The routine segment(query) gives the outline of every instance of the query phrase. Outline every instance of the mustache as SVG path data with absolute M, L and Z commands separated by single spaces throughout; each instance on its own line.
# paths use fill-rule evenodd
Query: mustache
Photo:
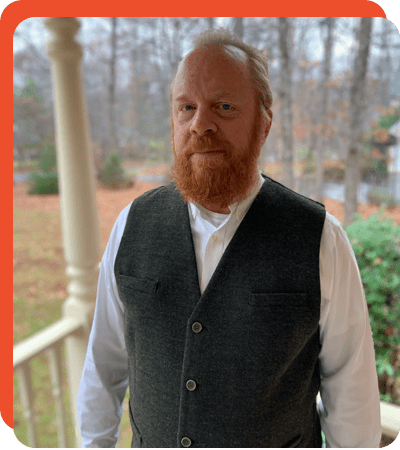
M 222 138 L 217 136 L 196 136 L 191 138 L 189 142 L 185 147 L 183 152 L 186 157 L 189 157 L 193 154 L 198 152 L 214 150 L 223 151 L 227 153 L 232 152 L 232 146 L 229 142 Z

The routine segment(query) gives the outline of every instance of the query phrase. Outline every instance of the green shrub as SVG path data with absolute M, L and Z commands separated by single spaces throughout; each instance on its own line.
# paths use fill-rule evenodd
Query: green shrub
M 394 109 L 392 107 L 392 110 L 387 112 L 386 114 L 381 116 L 379 119 L 379 126 L 385 129 L 388 129 L 393 125 L 399 120 L 400 120 L 400 108 Z
M 368 191 L 368 202 L 375 205 L 388 207 L 389 208 L 393 208 L 399 205 L 398 204 L 398 203 L 391 194 L 383 190 L 376 188 L 374 188 Z
M 31 173 L 29 180 L 30 189 L 27 194 L 38 194 L 42 195 L 53 194 L 58 194 L 58 177 L 57 172 L 48 172 L 44 173 Z
M 400 228 L 393 221 L 385 217 L 381 213 L 364 220 L 358 215 L 353 223 L 346 228 L 353 249 L 357 260 L 365 292 L 375 348 L 377 373 L 386 379 L 390 377 L 400 377 L 400 369 L 394 364 L 399 351 L 400 339 L 399 331 L 400 321 Z M 396 395 L 392 393 L 392 401 L 399 401 Z M 381 389 L 381 394 L 388 394 L 384 390 Z
M 118 153 L 114 152 L 109 155 L 109 156 L 106 162 L 104 170 L 101 176 L 101 181 L 107 186 L 115 189 L 131 185 L 131 182 L 126 178 L 124 170 L 122 166 L 122 158 Z
M 39 163 L 39 168 L 45 173 L 53 171 L 56 167 L 56 151 L 54 143 L 50 142 L 49 142 L 44 145 L 40 154 Z

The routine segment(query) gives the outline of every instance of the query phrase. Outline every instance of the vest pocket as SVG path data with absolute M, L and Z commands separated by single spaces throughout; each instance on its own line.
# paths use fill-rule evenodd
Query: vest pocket
M 307 306 L 308 294 L 306 293 L 251 293 L 248 298 L 248 303 L 250 306 L 261 307 L 269 307 L 290 306 L 291 308 L 296 307 L 302 307 Z
M 125 289 L 132 291 L 138 291 L 153 294 L 156 292 L 158 283 L 157 281 L 147 278 L 140 278 L 121 274 L 117 274 L 116 279 L 118 288 Z

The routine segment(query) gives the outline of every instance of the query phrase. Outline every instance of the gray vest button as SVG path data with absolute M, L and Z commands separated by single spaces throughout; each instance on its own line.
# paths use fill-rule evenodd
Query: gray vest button
M 192 324 L 192 328 L 193 332 L 198 333 L 202 330 L 202 324 L 198 322 L 195 322 Z
M 190 391 L 192 391 L 196 389 L 196 382 L 192 380 L 188 380 L 186 383 L 186 388 Z
M 192 443 L 190 439 L 187 437 L 183 437 L 181 441 L 182 446 L 185 447 L 190 447 Z

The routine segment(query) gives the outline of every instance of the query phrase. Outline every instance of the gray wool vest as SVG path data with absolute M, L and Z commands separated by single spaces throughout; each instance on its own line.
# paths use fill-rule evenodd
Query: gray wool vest
M 133 433 L 132 447 L 321 447 L 321 430 L 316 408 L 316 397 L 320 384 L 318 357 L 320 349 L 319 332 L 320 304 L 319 249 L 325 214 L 323 206 L 300 195 L 267 178 L 223 255 L 205 291 L 200 293 L 195 254 L 187 205 L 172 183 L 146 193 L 132 203 L 115 263 L 115 273 L 119 295 L 124 306 L 125 339 L 129 358 L 130 416 Z

